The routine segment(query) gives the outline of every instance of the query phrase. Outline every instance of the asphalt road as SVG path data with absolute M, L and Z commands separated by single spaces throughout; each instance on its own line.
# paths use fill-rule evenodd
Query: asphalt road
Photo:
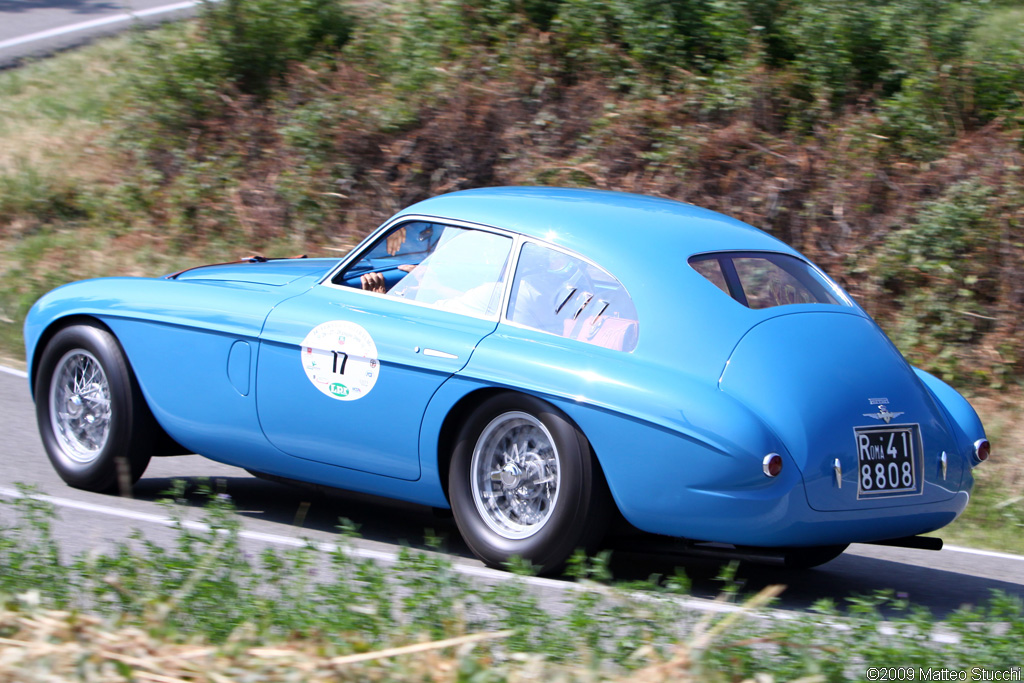
M 11 66 L 23 58 L 43 56 L 58 50 L 78 45 L 100 36 L 115 33 L 140 22 L 146 24 L 182 17 L 192 13 L 197 0 L 0 0 L 0 68 Z
M 56 533 L 66 551 L 76 552 L 107 546 L 138 528 L 155 541 L 170 539 L 172 533 L 167 527 L 167 511 L 156 502 L 178 477 L 194 486 L 202 478 L 212 478 L 233 499 L 243 520 L 245 537 L 249 543 L 287 545 L 304 538 L 327 544 L 338 541 L 335 526 L 340 516 L 359 524 L 362 538 L 356 542 L 358 553 L 388 562 L 402 545 L 421 547 L 427 528 L 446 539 L 445 546 L 461 572 L 495 580 L 503 575 L 488 570 L 470 555 L 450 518 L 423 507 L 341 492 L 325 494 L 257 479 L 238 469 L 193 456 L 154 459 L 131 499 L 85 492 L 67 487 L 52 470 L 40 443 L 25 378 L 0 371 L 0 496 L 10 497 L 16 481 L 35 485 L 60 510 Z M 739 575 L 751 592 L 774 582 L 788 585 L 781 604 L 789 609 L 806 609 L 823 597 L 842 605 L 846 598 L 890 589 L 941 616 L 965 604 L 982 604 L 994 589 L 1024 597 L 1024 557 L 947 548 L 939 552 L 854 544 L 842 557 L 814 570 L 794 571 L 756 565 L 742 565 Z M 682 565 L 694 583 L 694 596 L 713 599 L 721 587 L 713 580 L 719 568 L 713 563 L 653 549 L 637 550 L 634 537 L 627 552 L 621 539 L 611 540 L 612 566 L 617 578 L 646 578 L 653 573 L 672 573 L 676 566 Z M 186 518 L 201 519 L 198 496 L 179 510 Z M 558 584 L 546 583 L 548 591 Z M 640 545 L 653 540 L 640 538 Z

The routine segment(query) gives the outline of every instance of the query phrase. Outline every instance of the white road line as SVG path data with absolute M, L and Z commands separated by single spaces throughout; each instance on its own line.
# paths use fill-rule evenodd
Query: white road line
M 1016 555 L 1007 553 L 977 549 L 965 547 L 948 545 L 944 545 L 943 550 L 994 558 L 1020 561 L 1024 561 L 1024 556 Z
M 41 494 L 35 494 L 32 498 L 60 507 L 105 515 L 168 527 L 175 527 L 180 522 L 166 516 L 102 505 Z M 295 547 L 304 547 L 307 542 L 303 539 L 246 530 L 242 530 L 239 535 L 246 539 Z M 348 553 L 356 556 L 380 561 L 393 562 L 397 560 L 397 554 L 352 547 Z M 205 523 L 189 520 L 180 520 L 181 526 L 194 531 L 209 531 L 210 527 Z M 11 498 L 20 498 L 24 495 L 18 490 L 0 486 L 0 496 Z M 314 543 L 317 548 L 326 552 L 337 550 L 338 545 L 325 543 Z
M 0 365 L 0 373 L 4 373 L 25 379 L 29 378 L 28 377 L 27 373 L 24 371 Z
M 60 507 L 75 509 L 166 526 L 173 526 L 176 522 L 168 517 L 69 499 L 45 495 L 39 495 L 34 497 Z M 948 551 L 1014 561 L 1024 561 L 1024 556 L 1001 552 L 949 545 L 945 545 L 942 551 Z M 290 537 L 251 531 L 242 531 L 242 536 L 254 540 L 297 547 L 305 545 L 305 541 Z M 397 554 L 358 548 L 358 556 L 391 562 L 397 559 Z M 504 572 L 487 568 L 463 565 L 464 573 L 483 576 L 496 577 L 505 576 Z M 15 498 L 22 497 L 21 493 L 15 489 L 0 486 L 0 496 Z M 0 365 L 0 371 L 27 379 L 27 373 Z M 190 521 L 183 524 L 189 528 L 195 530 L 208 530 L 208 525 Z M 315 544 L 328 553 L 338 547 L 332 544 Z M 554 585 L 564 585 L 563 582 L 546 579 L 539 579 Z
M 42 494 L 33 494 L 32 498 L 60 507 L 111 516 L 168 527 L 179 525 L 192 531 L 210 531 L 210 526 L 204 523 L 190 520 L 178 521 L 166 516 L 131 510 Z M 530 576 L 517 577 L 529 585 L 561 591 L 605 590 L 605 587 Z M 293 547 L 304 547 L 309 543 L 306 539 L 246 530 L 238 531 L 241 538 L 271 544 Z M 494 582 L 505 582 L 509 580 L 509 573 L 499 570 L 453 562 L 453 569 L 460 574 L 484 579 Z M 732 604 L 698 598 L 678 598 L 679 604 L 685 607 L 706 612 L 728 613 L 740 610 L 741 606 Z M 398 562 L 398 553 L 377 550 L 352 545 L 342 548 L 349 556 L 391 564 Z M 339 550 L 338 544 L 313 541 L 312 545 L 322 552 L 330 553 Z M 19 498 L 25 496 L 20 490 L 0 486 L 0 497 Z
M 60 507 L 108 515 L 168 527 L 180 526 L 195 531 L 210 531 L 210 526 L 204 523 L 188 520 L 177 521 L 169 517 L 36 493 L 33 498 Z M 608 591 L 607 586 L 570 582 L 538 577 L 520 576 L 516 578 L 529 585 L 560 591 Z M 675 600 L 680 606 L 697 611 L 720 613 L 744 611 L 743 605 L 714 600 L 677 596 Z M 303 547 L 310 543 L 306 539 L 240 529 L 240 538 L 266 543 L 294 547 Z M 509 581 L 509 576 L 506 572 L 483 567 L 456 563 L 452 565 L 455 572 L 468 576 L 478 577 L 496 583 Z M 375 550 L 352 545 L 342 548 L 347 555 L 392 564 L 398 561 L 397 553 Z M 958 644 L 961 640 L 957 634 L 941 632 L 931 634 L 931 640 L 941 644 Z M 976 553 L 1014 560 L 1024 560 L 1021 556 L 954 547 L 956 551 Z M 768 618 L 788 620 L 797 618 L 796 613 L 778 609 L 768 609 Z M 827 618 L 821 625 L 836 630 L 850 630 L 850 625 Z M 338 550 L 339 545 L 315 541 L 312 546 L 327 554 Z M 21 498 L 23 492 L 7 487 L 0 487 L 0 497 Z M 878 627 L 881 634 L 897 634 L 897 630 L 883 623 Z M 634 595 L 636 599 L 645 600 L 653 597 L 638 590 Z
M 115 15 L 43 31 L 0 42 L 0 50 L 24 44 L 77 32 L 154 16 L 161 14 L 188 9 L 197 5 L 202 0 L 187 0 L 187 1 L 139 11 Z

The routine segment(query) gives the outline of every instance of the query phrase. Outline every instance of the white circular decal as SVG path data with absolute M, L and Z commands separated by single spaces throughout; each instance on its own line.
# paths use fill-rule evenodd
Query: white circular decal
M 376 382 L 379 371 L 379 363 L 376 346 L 371 336 L 362 326 L 350 321 L 335 320 L 322 323 L 311 330 L 302 342 L 301 355 L 303 369 L 313 385 L 326 395 L 337 400 L 347 401 L 360 399 L 371 391 Z

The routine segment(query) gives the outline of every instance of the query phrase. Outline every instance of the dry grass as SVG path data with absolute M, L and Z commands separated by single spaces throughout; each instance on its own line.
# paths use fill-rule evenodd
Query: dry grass
M 108 109 L 125 87 L 125 75 L 132 54 L 127 50 L 129 39 L 122 37 L 103 41 L 83 49 L 67 53 L 60 58 L 35 62 L 20 68 L 0 73 L 0 173 L 15 172 L 27 165 L 49 172 L 62 170 L 88 181 L 102 180 L 109 177 L 114 166 L 98 150 L 103 136 L 110 125 Z
M 1010 396 L 1000 397 L 973 397 L 972 403 L 985 425 L 987 434 L 993 445 L 993 455 L 990 461 L 975 472 L 982 483 L 998 483 L 1010 497 L 1019 497 L 1024 495 L 1024 417 L 1024 399 L 1019 392 L 1010 392 Z
M 992 456 L 989 461 L 973 469 L 976 482 L 971 501 L 965 513 L 957 521 L 934 533 L 949 543 L 1014 553 L 1024 554 L 1024 445 L 1024 400 L 1018 391 L 1009 391 L 1002 395 L 975 396 L 970 400 L 981 418 L 992 445 Z
M 454 681 L 460 658 L 466 656 L 476 642 L 505 637 L 505 632 L 487 633 L 357 655 L 334 655 L 321 643 L 280 643 L 266 648 L 233 642 L 218 646 L 194 642 L 183 643 L 158 640 L 137 627 L 118 627 L 92 615 L 53 611 L 26 612 L 0 611 L 0 633 L 9 634 L 0 639 L 0 683 L 33 683 L 37 681 L 88 681 L 96 683 L 143 681 L 158 683 L 225 683 L 233 680 L 317 683 L 323 681 Z
M 214 645 L 194 639 L 157 638 L 139 626 L 122 626 L 90 614 L 38 609 L 0 609 L 0 683 L 30 683 L 84 681 L 92 683 L 227 683 L 235 681 L 287 683 L 342 683 L 353 681 L 408 683 L 443 683 L 467 679 L 466 672 L 488 670 L 488 681 L 509 683 L 548 682 L 571 683 L 680 683 L 721 678 L 701 668 L 701 652 L 715 644 L 735 622 L 768 602 L 782 590 L 774 585 L 748 601 L 744 608 L 713 624 L 709 618 L 698 626 L 688 642 L 677 645 L 671 658 L 662 661 L 650 646 L 641 646 L 632 659 L 650 663 L 630 673 L 597 671 L 547 662 L 535 655 L 500 654 L 500 648 L 484 649 L 477 645 L 505 639 L 512 631 L 483 632 L 437 641 L 425 641 L 371 652 L 339 653 L 337 642 L 307 640 L 258 644 L 258 635 L 243 628 L 225 644 Z M 758 683 L 769 683 L 775 679 L 765 674 L 757 676 Z M 800 679 L 804 683 L 820 682 L 822 677 Z M 20 596 L 31 604 L 33 595 Z

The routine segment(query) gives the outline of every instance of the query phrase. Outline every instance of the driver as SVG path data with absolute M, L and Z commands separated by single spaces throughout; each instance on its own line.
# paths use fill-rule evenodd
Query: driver
M 431 304 L 443 309 L 464 313 L 491 315 L 497 310 L 511 243 L 508 237 L 483 231 L 448 227 L 434 249 L 419 265 L 403 264 L 397 267 L 407 275 L 389 289 L 384 275 L 379 272 L 368 272 L 360 276 L 361 289 Z

